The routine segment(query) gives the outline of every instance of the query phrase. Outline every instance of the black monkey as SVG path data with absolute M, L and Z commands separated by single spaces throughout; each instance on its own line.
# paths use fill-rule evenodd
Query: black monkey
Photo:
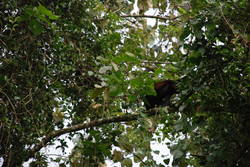
M 157 106 L 168 106 L 170 102 L 170 99 L 173 94 L 177 93 L 177 90 L 175 82 L 171 80 L 163 80 L 165 81 L 161 81 L 154 84 L 155 92 L 156 90 L 156 95 L 147 95 L 145 98 L 145 106 L 147 110 L 153 108 Z

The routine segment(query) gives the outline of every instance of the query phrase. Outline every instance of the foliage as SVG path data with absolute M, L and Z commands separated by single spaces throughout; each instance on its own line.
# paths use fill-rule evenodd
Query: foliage
M 33 158 L 31 166 L 47 166 L 49 156 L 39 151 L 49 145 L 53 145 L 58 140 L 63 151 L 67 146 L 66 139 L 58 139 L 59 135 L 66 134 L 69 140 L 77 139 L 70 157 L 53 159 L 62 166 L 68 163 L 72 166 L 100 166 L 108 159 L 121 163 L 121 166 L 132 166 L 134 162 L 144 166 L 214 166 L 249 166 L 250 154 L 250 123 L 250 96 L 249 92 L 250 70 L 250 32 L 249 17 L 250 3 L 246 0 L 228 1 L 206 0 L 177 0 L 173 1 L 155 0 L 138 0 L 139 12 L 133 11 L 134 0 L 83 1 L 73 0 L 49 1 L 45 0 L 33 1 L 16 0 L 10 1 L 4 0 L 0 5 L 0 51 L 0 156 L 4 161 L 3 166 L 21 166 L 23 162 Z M 176 80 L 178 84 L 178 94 L 173 97 L 171 107 L 154 109 L 146 112 L 143 103 L 144 96 L 154 94 L 153 83 L 164 79 Z M 154 161 L 150 143 L 155 139 L 154 135 L 162 139 L 159 141 L 170 140 L 168 145 L 172 155 L 165 158 L 162 164 Z M 150 9 L 157 11 L 154 16 L 144 13 Z M 154 19 L 155 23 L 152 27 L 148 22 L 148 18 Z

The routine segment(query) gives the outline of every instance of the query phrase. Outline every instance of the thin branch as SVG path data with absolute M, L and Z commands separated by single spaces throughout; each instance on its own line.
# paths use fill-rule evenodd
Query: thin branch
M 87 123 L 78 124 L 71 127 L 66 128 L 59 130 L 54 131 L 50 133 L 46 136 L 37 144 L 30 150 L 27 156 L 26 160 L 33 157 L 36 152 L 40 151 L 40 149 L 47 145 L 51 140 L 64 134 L 70 133 L 71 132 L 75 132 L 81 130 L 87 129 L 88 128 L 95 127 L 111 123 L 127 122 L 137 120 L 140 114 L 125 114 L 127 115 L 117 116 L 113 117 L 104 119 L 96 120 L 91 121 Z M 156 114 L 158 113 L 154 110 L 150 110 L 144 113 L 148 115 L 149 116 L 151 116 Z
M 129 17 L 138 18 L 152 18 L 164 20 L 174 20 L 180 17 L 180 16 L 173 17 L 173 18 L 169 16 L 161 16 L 147 15 L 122 15 L 121 17 L 125 18 Z
M 3 43 L 3 44 L 7 49 L 8 47 L 4 41 L 0 39 L 1 43 Z
M 11 106 L 13 111 L 15 112 L 15 108 L 12 102 L 7 94 L 1 90 L 0 89 L 0 93 L 1 93 L 7 97 L 7 99 L 9 102 Z
M 68 158 L 68 156 L 64 156 L 59 154 L 45 154 L 48 156 L 54 156 L 61 157 Z
M 156 64 L 174 64 L 171 62 L 167 62 L 153 61 L 142 61 L 142 63 Z

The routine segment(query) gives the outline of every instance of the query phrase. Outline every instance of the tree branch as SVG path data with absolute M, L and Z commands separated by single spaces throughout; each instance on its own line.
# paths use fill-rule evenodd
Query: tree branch
M 152 18 L 164 20 L 174 20 L 180 17 L 180 16 L 173 17 L 173 18 L 169 16 L 161 16 L 147 15 L 122 15 L 121 17 L 125 18 L 129 17 L 138 18 Z
M 35 156 L 34 155 L 49 143 L 49 142 L 55 138 L 68 133 L 86 129 L 89 128 L 96 127 L 111 123 L 127 122 L 136 120 L 139 118 L 140 114 L 127 114 L 120 116 L 116 116 L 109 118 L 107 118 L 96 120 L 91 121 L 87 123 L 83 123 L 79 124 L 66 128 L 54 131 L 43 137 L 40 142 L 34 145 L 34 147 L 29 150 L 27 156 L 25 160 L 28 161 L 30 157 L 31 158 Z M 143 113 L 149 116 L 157 115 L 158 111 L 154 109 L 151 109 Z M 173 108 L 178 109 L 184 101 L 185 101 L 191 96 L 193 92 L 190 92 L 180 103 L 177 108 L 172 106 Z
M 97 120 L 94 120 L 87 123 L 78 124 L 71 127 L 66 128 L 54 131 L 50 133 L 46 136 L 29 151 L 27 156 L 26 161 L 34 156 L 35 153 L 39 151 L 44 147 L 53 139 L 67 133 L 74 132 L 85 129 L 93 127 L 95 127 L 111 123 L 127 122 L 130 121 L 137 120 L 140 114 L 125 114 L 127 115 L 118 116 L 114 116 L 114 117 Z M 149 116 L 156 115 L 157 113 L 157 111 L 152 109 L 144 113 L 147 114 Z

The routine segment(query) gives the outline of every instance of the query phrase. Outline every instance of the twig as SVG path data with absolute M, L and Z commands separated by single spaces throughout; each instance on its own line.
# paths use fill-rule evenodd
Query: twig
M 141 18 L 152 18 L 164 20 L 174 20 L 182 16 L 177 16 L 172 18 L 169 16 L 161 16 L 147 15 L 123 15 L 120 17 L 126 18 L 126 17 Z
M 0 93 L 1 93 L 6 96 L 14 112 L 15 112 L 15 108 L 13 104 L 7 94 L 0 89 Z
M 4 45 L 7 49 L 8 47 L 4 41 L 0 39 L 0 40 Z
M 142 63 L 149 63 L 153 64 L 151 63 L 156 64 L 174 64 L 171 62 L 167 62 L 153 61 L 142 61 Z

